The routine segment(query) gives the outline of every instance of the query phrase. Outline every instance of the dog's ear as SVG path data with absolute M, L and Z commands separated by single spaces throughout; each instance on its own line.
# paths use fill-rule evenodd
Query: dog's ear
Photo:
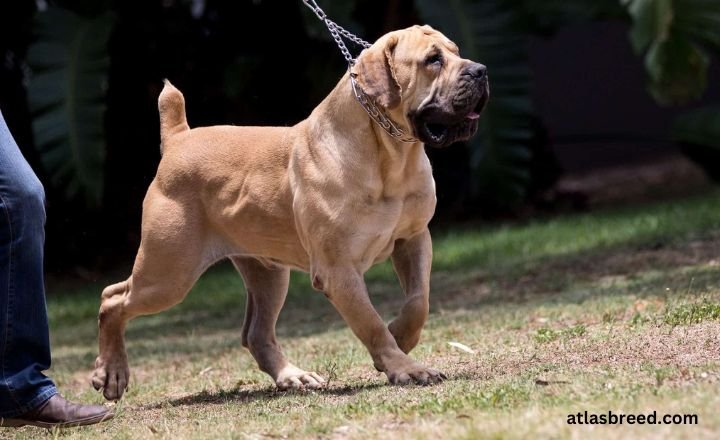
M 394 71 L 393 62 L 393 54 L 398 41 L 396 36 L 390 35 L 383 41 L 379 41 L 369 48 L 364 50 L 358 58 L 353 70 L 357 75 L 357 81 L 365 92 L 369 96 L 378 104 L 388 109 L 392 109 L 401 103 L 401 88 Z

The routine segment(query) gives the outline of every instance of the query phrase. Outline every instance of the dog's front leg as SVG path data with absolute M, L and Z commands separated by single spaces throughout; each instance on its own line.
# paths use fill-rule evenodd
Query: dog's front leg
M 376 369 L 385 372 L 391 384 L 428 384 L 440 382 L 444 379 L 444 375 L 413 360 L 399 348 L 394 337 L 390 332 L 370 301 L 361 272 L 350 266 L 340 268 L 336 267 L 316 268 L 314 279 L 322 283 L 322 289 L 356 335 L 365 345 L 372 357 Z
M 392 263 L 406 296 L 405 302 L 397 318 L 390 323 L 389 328 L 399 347 L 403 352 L 408 353 L 417 345 L 423 327 L 426 321 L 429 310 L 429 289 L 432 255 L 432 246 L 430 234 L 427 228 L 423 232 L 411 238 L 397 241 L 392 256 Z

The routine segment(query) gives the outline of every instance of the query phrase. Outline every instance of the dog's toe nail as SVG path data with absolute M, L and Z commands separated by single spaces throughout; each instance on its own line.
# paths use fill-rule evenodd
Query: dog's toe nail
M 403 373 L 397 377 L 397 384 L 400 385 L 406 385 L 410 384 L 412 380 L 410 376 L 407 374 Z
M 311 372 L 310 375 L 314 380 L 321 384 L 325 383 L 325 381 L 323 377 L 314 372 Z
M 290 380 L 290 384 L 292 388 L 297 389 L 301 389 L 303 388 L 303 384 L 301 380 L 299 378 L 295 377 L 291 377 Z
M 104 387 L 105 381 L 105 380 L 97 375 L 95 375 L 91 380 L 91 382 L 94 388 L 98 391 L 99 391 Z

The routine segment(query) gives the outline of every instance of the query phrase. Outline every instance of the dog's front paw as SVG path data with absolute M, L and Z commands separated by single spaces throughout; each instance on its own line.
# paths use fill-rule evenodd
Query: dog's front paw
M 321 376 L 314 372 L 309 372 L 301 369 L 291 364 L 289 364 L 278 373 L 275 383 L 280 390 L 299 389 L 318 389 L 324 386 L 325 381 Z
M 419 363 L 412 361 L 404 365 L 397 367 L 388 369 L 386 372 L 389 382 L 393 385 L 408 385 L 412 384 L 423 385 L 429 385 L 439 383 L 448 378 L 445 374 L 434 369 L 426 367 Z
M 119 400 L 127 389 L 130 373 L 126 358 L 113 362 L 106 362 L 101 357 L 97 357 L 95 364 L 95 369 L 91 380 L 94 388 L 99 391 L 103 389 L 103 394 L 106 399 L 112 401 Z

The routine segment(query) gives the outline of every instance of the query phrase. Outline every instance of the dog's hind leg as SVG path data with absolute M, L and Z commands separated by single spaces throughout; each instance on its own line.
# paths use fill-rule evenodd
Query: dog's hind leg
M 104 398 L 117 401 L 123 394 L 129 381 L 129 371 L 124 339 L 125 328 L 128 321 L 137 316 L 157 313 L 181 302 L 207 265 L 204 255 L 204 243 L 196 223 L 198 216 L 191 216 L 179 205 L 168 199 L 155 197 L 152 205 L 147 204 L 143 217 L 143 235 L 131 276 L 125 281 L 106 287 L 102 293 L 99 315 L 99 351 L 92 379 L 93 386 L 98 390 L 103 389 Z
M 232 257 L 231 259 L 243 278 L 247 292 L 247 299 L 245 321 L 243 325 L 242 338 L 243 345 L 248 348 L 257 362 L 260 369 L 270 375 L 280 389 L 299 388 L 320 388 L 325 381 L 318 374 L 300 369 L 287 361 L 276 339 L 275 328 L 278 317 L 286 298 L 289 282 L 289 269 L 284 267 L 267 267 L 256 259 L 248 257 Z

